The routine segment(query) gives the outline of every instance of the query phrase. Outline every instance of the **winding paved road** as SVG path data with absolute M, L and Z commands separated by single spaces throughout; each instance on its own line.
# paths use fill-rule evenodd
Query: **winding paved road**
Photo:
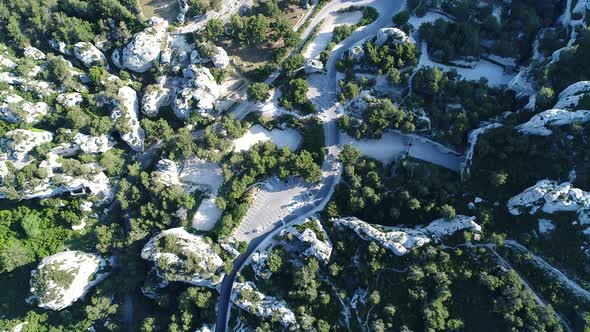
M 215 331 L 222 332 L 227 330 L 229 319 L 231 290 L 237 273 L 241 270 L 252 254 L 266 239 L 270 238 L 286 226 L 297 220 L 304 219 L 322 210 L 328 202 L 340 178 L 341 172 L 341 165 L 337 158 L 339 151 L 339 133 L 336 122 L 337 117 L 336 110 L 336 101 L 337 78 L 336 63 L 347 49 L 369 36 L 376 34 L 378 30 L 391 24 L 392 16 L 400 10 L 403 1 L 389 0 L 363 0 L 357 1 L 335 0 L 323 8 L 314 18 L 302 35 L 304 41 L 310 36 L 314 29 L 328 14 L 351 5 L 363 5 L 375 7 L 380 14 L 378 19 L 369 25 L 359 29 L 334 48 L 326 64 L 327 76 L 323 81 L 324 86 L 320 87 L 327 105 L 333 105 L 328 108 L 322 108 L 321 116 L 324 121 L 325 145 L 328 151 L 322 166 L 322 178 L 318 192 L 313 200 L 308 204 L 298 209 L 282 220 L 282 225 L 252 240 L 247 250 L 234 261 L 234 268 L 222 281 L 219 298 Z M 237 118 L 242 118 L 253 105 L 253 103 L 243 103 L 233 111 Z M 266 82 L 271 84 L 278 76 L 278 70 Z

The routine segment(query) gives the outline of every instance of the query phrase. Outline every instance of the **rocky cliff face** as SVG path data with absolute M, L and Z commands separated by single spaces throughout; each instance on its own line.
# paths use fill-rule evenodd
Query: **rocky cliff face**
M 101 258 L 95 255 L 79 251 L 64 251 L 45 258 L 31 274 L 31 296 L 27 301 L 38 300 L 38 306 L 42 308 L 54 310 L 60 310 L 69 306 L 74 302 L 85 295 L 91 288 L 106 278 L 109 274 L 110 261 Z
M 139 107 L 137 93 L 131 88 L 127 86 L 119 88 L 116 105 L 111 114 L 111 118 L 115 123 L 115 125 L 121 136 L 122 140 L 126 142 L 135 152 L 143 150 L 145 134 L 141 127 L 138 119 L 139 113 Z
M 231 298 L 232 302 L 240 308 L 254 315 L 267 318 L 270 317 L 278 317 L 280 323 L 286 326 L 290 326 L 295 327 L 296 323 L 295 315 L 287 306 L 285 301 L 264 294 L 257 290 L 255 283 L 250 282 L 243 283 L 234 283 L 233 285 Z
M 153 261 L 157 270 L 159 276 L 169 281 L 180 281 L 199 286 L 214 288 L 220 283 L 224 275 L 224 263 L 220 256 L 214 251 L 211 243 L 201 236 L 191 234 L 182 228 L 174 228 L 162 232 L 149 240 L 142 250 L 141 255 L 143 259 Z
M 168 26 L 168 22 L 162 18 L 152 17 L 149 22 L 150 26 L 135 36 L 132 42 L 127 45 L 123 50 L 121 55 L 116 51 L 117 56 L 113 56 L 113 61 L 117 64 L 122 67 L 139 73 L 143 73 L 150 69 L 154 61 L 158 60 L 162 49 L 165 45 L 168 34 L 167 30 Z

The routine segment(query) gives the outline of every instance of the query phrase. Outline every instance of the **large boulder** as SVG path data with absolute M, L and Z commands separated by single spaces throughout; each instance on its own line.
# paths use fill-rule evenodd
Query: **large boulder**
M 168 22 L 162 18 L 152 17 L 149 22 L 150 26 L 143 31 L 137 34 L 130 43 L 123 50 L 120 63 L 122 67 L 139 73 L 143 73 L 151 68 L 153 62 L 159 59 L 161 51 L 165 47 L 168 34 L 167 30 L 168 26 Z
M 82 94 L 77 92 L 70 92 L 72 93 L 67 93 L 59 94 L 56 99 L 57 102 L 63 106 L 63 107 L 68 108 L 80 105 L 84 100 Z
M 206 240 L 203 236 L 190 234 L 182 228 L 172 228 L 164 231 L 149 240 L 142 250 L 141 257 L 154 262 L 159 276 L 169 281 L 179 281 L 198 286 L 202 286 L 214 288 L 220 283 L 224 275 L 224 262 L 219 255 L 214 250 L 210 240 Z
M 581 224 L 590 224 L 590 193 L 574 187 L 569 182 L 559 183 L 555 181 L 547 180 L 540 180 L 534 185 L 526 189 L 521 193 L 511 198 L 507 203 L 507 208 L 512 215 L 519 215 L 525 213 L 535 215 L 540 208 L 543 213 L 552 214 L 558 212 L 577 212 L 578 217 Z
M 277 317 L 280 323 L 284 326 L 289 327 L 296 327 L 296 319 L 295 315 L 287 306 L 285 301 L 262 293 L 258 290 L 255 284 L 251 282 L 239 283 L 241 282 L 235 282 L 232 289 L 231 298 L 232 301 L 235 305 L 253 315 L 266 318 Z
M 67 193 L 71 194 L 72 196 L 91 195 L 97 199 L 97 205 L 105 204 L 111 200 L 113 196 L 113 191 L 110 185 L 109 179 L 98 164 L 93 163 L 76 165 L 76 161 L 68 160 L 69 164 L 67 168 L 62 164 L 66 161 L 61 159 L 56 153 L 50 152 L 42 162 L 40 162 L 38 168 L 42 177 L 32 179 L 21 187 L 16 193 L 13 188 L 0 187 L 0 199 L 8 197 L 15 199 L 25 199 L 46 198 L 61 195 Z M 16 168 L 22 168 L 23 163 L 15 163 Z M 0 173 L 3 177 L 9 174 Z
M 107 151 L 112 148 L 116 144 L 110 140 L 109 136 L 105 135 L 96 136 L 86 135 L 81 133 L 77 133 L 73 138 L 73 142 L 75 143 L 79 150 L 85 153 L 90 154 L 101 154 Z
M 21 123 L 33 124 L 37 122 L 45 115 L 49 112 L 49 106 L 44 102 L 32 102 L 26 101 L 18 95 L 10 93 L 0 93 L 0 118 L 12 123 Z
M 212 117 L 215 112 L 217 106 L 217 102 L 221 94 L 221 89 L 210 72 L 208 68 L 193 65 L 185 71 L 185 75 L 190 79 L 176 95 L 173 104 L 173 109 L 176 116 L 180 119 L 188 119 L 192 111 L 196 112 L 205 117 Z
M 571 109 L 576 107 L 580 101 L 584 96 L 590 96 L 590 81 L 579 81 L 569 86 L 565 89 L 559 94 L 559 99 L 553 108 L 556 109 Z
M 85 295 L 91 288 L 102 281 L 109 275 L 110 261 L 101 258 L 95 255 L 79 251 L 64 251 L 45 258 L 41 261 L 36 270 L 32 270 L 30 283 L 32 296 L 28 300 L 39 300 L 38 306 L 42 308 L 54 310 L 60 310 L 69 306 L 74 302 Z
M 306 256 L 311 257 L 315 257 L 320 261 L 324 263 L 328 263 L 332 250 L 332 244 L 327 234 L 318 219 L 307 219 L 305 222 L 290 226 L 281 231 L 280 234 L 281 239 L 295 238 L 302 242 L 307 247 L 303 253 Z
M 136 152 L 143 150 L 145 134 L 141 127 L 138 119 L 139 113 L 139 104 L 137 94 L 133 89 L 127 86 L 119 88 L 116 105 L 111 114 L 111 119 L 115 122 L 115 126 L 119 132 L 123 141 L 124 141 Z
M 229 64 L 230 62 L 229 57 L 227 53 L 223 48 L 216 46 L 212 55 L 211 56 L 211 60 L 216 68 L 226 68 Z
M 551 109 L 535 115 L 527 122 L 516 127 L 522 133 L 528 135 L 550 136 L 553 132 L 549 127 L 556 126 L 562 126 L 577 122 L 582 123 L 590 121 L 590 110 L 585 110 L 569 111 L 561 109 Z
M 383 28 L 378 31 L 375 42 L 375 45 L 380 46 L 391 40 L 391 43 L 395 44 L 402 43 L 415 43 L 415 41 L 399 28 L 390 27 L 388 28 Z
M 105 55 L 97 48 L 93 44 L 86 42 L 79 42 L 74 45 L 74 53 L 77 59 L 79 60 L 88 68 L 95 66 L 103 66 L 109 69 L 108 61 Z
M 146 116 L 151 117 L 155 117 L 159 112 L 160 108 L 170 105 L 172 96 L 172 91 L 161 84 L 153 84 L 148 86 L 145 90 L 142 100 L 142 111 Z
M 154 179 L 158 182 L 162 183 L 167 186 L 177 185 L 181 185 L 179 178 L 179 171 L 176 163 L 172 160 L 166 159 L 161 159 L 156 165 L 156 169 Z
M 316 73 L 320 73 L 324 72 L 324 66 L 322 62 L 316 59 L 310 59 L 306 60 L 304 69 L 306 74 Z
M 0 142 L 1 151 L 7 153 L 9 159 L 20 162 L 24 162 L 28 155 L 28 153 L 38 146 L 52 141 L 54 136 L 53 133 L 47 131 L 37 130 L 16 129 L 5 133 L 4 138 Z
M 46 57 L 45 53 L 40 50 L 36 48 L 31 46 L 28 46 L 24 48 L 23 53 L 25 57 L 28 57 L 38 61 L 44 60 L 47 58 Z

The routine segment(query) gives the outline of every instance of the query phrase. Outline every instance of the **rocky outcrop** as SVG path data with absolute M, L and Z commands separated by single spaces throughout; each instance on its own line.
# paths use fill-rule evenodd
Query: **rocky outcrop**
M 380 46 L 384 45 L 387 42 L 391 41 L 392 44 L 405 43 L 415 43 L 412 37 L 408 36 L 405 32 L 398 28 L 391 27 L 387 28 L 383 28 L 378 31 L 375 42 L 375 45 Z
M 64 107 L 67 108 L 76 106 L 80 105 L 83 101 L 84 100 L 82 94 L 77 92 L 72 92 L 74 93 L 67 93 L 59 94 L 56 99 L 56 101 Z
M 38 168 L 43 174 L 42 178 L 37 178 L 33 179 L 17 192 L 12 192 L 11 188 L 0 187 L 0 199 L 8 197 L 9 195 L 16 195 L 15 199 L 28 199 L 52 197 L 66 193 L 76 196 L 89 194 L 97 199 L 97 206 L 109 202 L 113 196 L 113 191 L 109 184 L 109 179 L 102 171 L 100 166 L 94 163 L 77 165 L 75 171 L 64 169 L 62 162 L 57 154 L 50 152 L 45 159 L 39 164 Z
M 38 146 L 53 141 L 53 133 L 47 131 L 37 130 L 16 129 L 6 133 L 3 140 L 0 143 L 2 150 L 8 155 L 9 159 L 19 162 L 25 162 L 27 157 L 28 153 Z
M 590 224 L 590 193 L 584 191 L 578 188 L 574 188 L 569 182 L 559 184 L 555 181 L 547 180 L 541 180 L 534 185 L 526 189 L 521 193 L 511 198 L 507 203 L 507 208 L 512 215 L 519 215 L 523 213 L 527 213 L 532 215 L 536 214 L 539 209 L 543 212 L 549 214 L 553 214 L 557 212 L 577 212 L 578 218 L 581 224 Z
M 130 43 L 123 50 L 121 55 L 113 55 L 113 60 L 116 64 L 115 57 L 119 57 L 119 63 L 122 67 L 139 73 L 143 73 L 151 68 L 154 61 L 159 59 L 161 51 L 166 44 L 168 23 L 166 20 L 156 17 L 152 17 L 149 22 L 150 26 L 143 31 L 137 34 Z
M 553 108 L 556 109 L 572 109 L 576 107 L 580 101 L 584 96 L 590 96 L 590 81 L 581 81 L 570 85 L 559 94 L 559 99 Z
M 221 94 L 220 87 L 216 82 L 214 78 L 211 74 L 208 68 L 192 66 L 189 68 L 185 69 L 185 77 L 190 78 L 176 95 L 172 106 L 175 114 L 180 119 L 188 119 L 191 113 L 195 112 L 204 117 L 213 117 L 217 106 L 217 101 Z
M 216 46 L 212 55 L 211 56 L 211 60 L 216 68 L 225 68 L 229 65 L 230 61 L 229 57 L 227 53 L 223 48 Z
M 143 150 L 145 134 L 141 127 L 138 119 L 139 113 L 139 107 L 137 93 L 132 88 L 125 86 L 119 89 L 116 105 L 111 114 L 111 119 L 115 122 L 115 126 L 119 132 L 123 141 L 124 141 L 136 152 Z
M 528 135 L 550 136 L 553 132 L 547 127 L 554 126 L 562 126 L 577 122 L 581 122 L 581 123 L 590 121 L 590 110 L 585 110 L 569 111 L 561 109 L 551 109 L 535 115 L 527 122 L 516 127 L 522 133 Z
M 58 41 L 51 39 L 53 40 L 49 40 L 49 45 L 55 50 L 64 55 L 71 55 L 71 53 L 66 43 L 62 41 Z
M 169 281 L 179 281 L 188 283 L 193 285 L 214 288 L 220 283 L 224 275 L 224 263 L 220 256 L 214 251 L 210 241 L 206 240 L 203 236 L 190 234 L 182 228 L 173 228 L 162 232 L 149 240 L 141 252 L 141 258 L 154 262 L 159 276 Z
M 33 124 L 37 122 L 45 115 L 49 112 L 49 106 L 44 102 L 28 102 L 18 95 L 10 93 L 0 93 L 0 118 L 12 123 L 24 123 Z
M 105 135 L 96 136 L 86 135 L 81 133 L 77 133 L 73 138 L 73 141 L 76 145 L 78 149 L 85 153 L 90 154 L 101 154 L 111 149 L 116 143 L 110 140 L 109 136 Z
M 79 42 L 74 45 L 74 54 L 78 60 L 79 60 L 88 68 L 95 66 L 104 66 L 108 70 L 109 68 L 108 61 L 105 55 L 97 48 L 93 44 L 86 42 Z
M 371 225 L 357 218 L 353 217 L 345 218 L 336 220 L 335 225 L 340 228 L 345 227 L 353 230 L 358 236 L 364 240 L 374 241 L 395 254 L 401 256 L 416 248 L 423 246 L 429 243 L 433 240 L 438 241 L 444 237 L 451 235 L 460 230 L 468 230 L 478 233 L 482 231 L 481 226 L 475 223 L 475 217 L 461 215 L 457 215 L 453 219 L 447 220 L 442 218 L 432 221 L 428 226 L 418 226 L 414 228 L 390 227 L 379 225 Z
M 40 50 L 36 48 L 31 46 L 26 46 L 23 51 L 23 55 L 26 57 L 33 58 L 31 59 L 39 61 L 47 59 L 45 53 Z
M 309 219 L 304 222 L 296 225 L 289 226 L 280 232 L 280 237 L 284 239 L 290 236 L 293 236 L 306 245 L 307 249 L 302 253 L 306 256 L 311 257 L 315 257 L 320 261 L 324 263 L 328 263 L 332 250 L 332 244 L 327 234 L 318 219 Z
M 306 74 L 316 73 L 320 73 L 324 72 L 324 66 L 322 62 L 318 60 L 314 59 L 309 59 L 307 60 L 306 60 L 304 69 Z
M 159 84 L 153 84 L 148 86 L 145 90 L 142 100 L 142 111 L 146 116 L 151 117 L 155 117 L 159 112 L 160 108 L 170 105 L 172 96 L 172 91 L 169 89 L 163 86 L 162 82 Z
M 255 284 L 250 282 L 241 283 L 237 282 L 233 284 L 231 296 L 232 302 L 241 309 L 259 317 L 269 318 L 272 317 L 278 317 L 279 322 L 284 326 L 288 327 L 296 325 L 296 318 L 294 313 L 287 307 L 286 302 L 271 296 L 268 296 L 258 291 Z
M 431 241 L 424 233 L 410 228 L 402 228 L 386 227 L 378 225 L 374 226 L 354 217 L 338 219 L 335 224 L 338 227 L 344 227 L 352 229 L 361 239 L 366 240 L 374 241 L 388 250 L 399 256 L 405 255 L 413 249 L 423 246 Z
M 109 274 L 110 261 L 101 258 L 95 255 L 86 253 L 79 251 L 64 251 L 45 258 L 41 261 L 36 270 L 32 270 L 30 283 L 32 296 L 27 300 L 39 300 L 38 306 L 42 308 L 54 310 L 60 310 L 69 306 L 74 302 L 85 295 L 91 288 L 105 279 Z
M 154 178 L 156 181 L 164 184 L 167 186 L 177 185 L 181 185 L 179 179 L 179 171 L 176 163 L 172 160 L 167 159 L 163 159 L 158 161 Z

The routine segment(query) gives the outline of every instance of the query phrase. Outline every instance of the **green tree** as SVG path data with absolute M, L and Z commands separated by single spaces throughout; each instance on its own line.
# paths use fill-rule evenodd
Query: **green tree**
M 258 82 L 251 84 L 248 88 L 247 93 L 249 101 L 250 100 L 260 101 L 264 101 L 268 99 L 269 95 L 269 88 L 267 84 L 262 82 Z

